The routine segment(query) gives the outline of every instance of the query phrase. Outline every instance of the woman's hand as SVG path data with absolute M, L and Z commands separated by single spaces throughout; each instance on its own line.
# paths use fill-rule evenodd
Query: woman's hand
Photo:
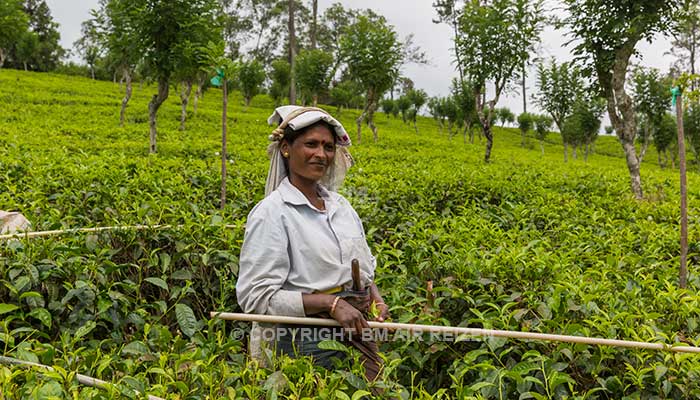
M 389 308 L 385 303 L 380 303 L 374 302 L 376 303 L 373 303 L 376 308 L 377 312 L 378 310 L 378 314 L 374 319 L 374 320 L 379 322 L 383 322 L 391 317 L 390 315 Z
M 335 306 L 330 315 L 347 330 L 352 334 L 361 337 L 365 329 L 370 329 L 368 324 L 362 313 L 356 308 L 343 298 L 339 298 Z
M 383 322 L 391 317 L 390 314 L 388 305 L 384 303 L 381 295 L 375 283 L 372 283 L 369 288 L 370 298 L 375 306 L 378 313 L 377 318 L 373 319 L 379 322 Z

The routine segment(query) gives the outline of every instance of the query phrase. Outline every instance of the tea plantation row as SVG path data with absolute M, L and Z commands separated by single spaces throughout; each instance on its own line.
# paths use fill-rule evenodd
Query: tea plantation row
M 147 103 L 154 87 L 136 88 L 124 129 L 117 126 L 121 91 L 117 84 L 56 75 L 0 70 L 0 209 L 22 211 L 38 230 L 137 224 L 173 224 L 173 228 L 68 235 L 0 242 L 0 341 L 2 355 L 52 365 L 55 372 L 0 365 L 0 398 L 137 398 L 139 392 L 170 398 L 361 398 L 373 385 L 384 389 L 384 397 L 421 398 L 598 398 L 686 398 L 700 396 L 700 360 L 694 355 L 501 339 L 397 340 L 381 344 L 387 365 L 379 382 L 367 384 L 357 363 L 331 372 L 314 367 L 308 360 L 282 358 L 266 368 L 249 361 L 245 353 L 247 324 L 210 320 L 211 310 L 239 311 L 235 298 L 237 263 L 247 212 L 262 198 L 266 170 L 267 118 L 274 104 L 261 95 L 246 109 L 237 93 L 231 96 L 228 207 L 219 212 L 220 92 L 209 91 L 189 118 L 186 131 L 179 131 L 179 103 L 172 97 L 159 113 L 159 154 L 147 155 Z M 623 157 L 593 154 L 587 163 L 577 159 L 563 164 L 561 146 L 547 144 L 544 158 L 538 148 L 520 148 L 520 134 L 509 128 L 497 129 L 493 163 L 482 163 L 482 144 L 447 139 L 432 119 L 418 118 L 418 135 L 409 124 L 379 114 L 380 141 L 357 143 L 350 149 L 357 162 L 341 190 L 361 216 L 379 266 L 378 281 L 395 321 L 517 330 L 696 345 L 700 340 L 700 282 L 695 271 L 698 261 L 698 175 L 690 174 L 691 270 L 689 290 L 678 290 L 678 193 L 676 173 L 645 163 L 642 171 L 647 200 L 633 201 Z M 116 383 L 110 392 L 77 384 L 76 372 Z M 355 110 L 343 110 L 340 117 L 347 127 L 354 127 Z M 599 146 L 614 150 L 614 139 L 601 137 Z

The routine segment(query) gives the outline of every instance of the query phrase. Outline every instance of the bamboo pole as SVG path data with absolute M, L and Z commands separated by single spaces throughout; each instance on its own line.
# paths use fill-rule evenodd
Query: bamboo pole
M 663 343 L 654 343 L 613 339 L 595 338 L 581 336 L 549 334 L 530 332 L 498 330 L 489 329 L 400 323 L 368 321 L 368 325 L 373 329 L 404 330 L 416 333 L 428 333 L 460 335 L 479 337 L 499 337 L 525 340 L 548 341 L 572 343 L 600 346 L 609 346 L 676 352 L 690 353 L 700 353 L 700 347 L 675 345 L 671 345 Z M 338 322 L 332 319 L 281 316 L 217 312 L 210 312 L 210 317 L 226 320 L 266 323 L 274 323 L 308 325 L 335 327 L 341 326 Z
M 108 390 L 116 386 L 112 383 L 81 374 L 76 374 L 76 377 L 79 383 L 87 386 L 94 387 L 105 390 Z M 17 359 L 3 356 L 0 356 L 0 364 L 21 365 L 35 367 L 50 371 L 54 371 L 53 367 L 42 364 Z M 147 395 L 148 400 L 165 400 L 162 398 L 151 395 Z
M 680 248 L 681 252 L 680 257 L 679 284 L 680 288 L 686 288 L 688 275 L 687 268 L 688 238 L 687 203 L 687 193 L 686 170 L 685 146 L 683 120 L 682 99 L 682 94 L 680 88 L 674 88 L 678 90 L 673 92 L 673 97 L 676 109 L 679 159 L 680 171 L 680 203 L 681 219 Z
M 79 233 L 98 233 L 107 231 L 124 230 L 137 230 L 160 229 L 167 229 L 171 228 L 178 229 L 184 227 L 184 225 L 133 225 L 131 226 L 112 226 L 88 228 L 78 228 L 58 230 L 40 231 L 31 231 L 0 235 L 0 240 L 17 239 L 30 239 L 40 237 Z M 237 227 L 234 225 L 224 225 L 224 228 L 231 229 Z

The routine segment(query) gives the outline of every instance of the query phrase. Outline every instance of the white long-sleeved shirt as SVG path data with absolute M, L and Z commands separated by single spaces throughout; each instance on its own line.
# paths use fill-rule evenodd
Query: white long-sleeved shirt
M 351 272 L 351 260 L 356 257 L 360 263 L 362 283 L 366 286 L 373 281 L 376 262 L 367 244 L 361 220 L 347 200 L 339 194 L 322 189 L 320 194 L 325 203 L 325 210 L 320 210 L 313 206 L 304 195 L 285 178 L 277 189 L 254 207 L 248 216 L 239 263 L 239 273 L 236 289 L 239 304 L 245 313 L 297 316 L 305 316 L 301 294 L 327 290 L 340 286 L 349 289 L 352 283 Z

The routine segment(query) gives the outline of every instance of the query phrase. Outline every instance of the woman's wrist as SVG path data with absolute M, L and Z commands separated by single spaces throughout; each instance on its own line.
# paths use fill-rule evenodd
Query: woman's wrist
M 341 298 L 338 296 L 333 296 L 334 298 L 329 308 L 329 313 L 332 317 L 334 315 L 337 305 Z

